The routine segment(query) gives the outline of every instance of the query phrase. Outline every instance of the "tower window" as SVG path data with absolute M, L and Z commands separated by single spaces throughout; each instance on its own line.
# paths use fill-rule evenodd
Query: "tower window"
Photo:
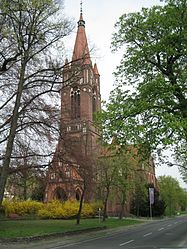
M 94 89 L 93 91 L 92 104 L 92 112 L 93 116 L 94 114 L 97 110 L 96 101 L 96 93 Z
M 96 96 L 93 96 L 93 100 L 92 98 L 93 104 L 92 102 L 93 106 L 93 113 L 96 112 Z
M 80 89 L 79 89 L 76 87 L 72 89 L 71 94 L 71 115 L 72 119 L 80 118 Z

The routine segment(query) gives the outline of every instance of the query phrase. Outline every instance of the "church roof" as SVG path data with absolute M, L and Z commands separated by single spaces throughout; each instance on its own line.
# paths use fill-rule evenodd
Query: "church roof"
M 85 29 L 85 22 L 83 18 L 82 11 L 81 9 L 80 18 L 78 22 L 78 26 L 76 38 L 74 48 L 72 60 L 75 61 L 82 59 L 83 64 L 91 64 L 90 54 L 89 51 L 87 39 Z

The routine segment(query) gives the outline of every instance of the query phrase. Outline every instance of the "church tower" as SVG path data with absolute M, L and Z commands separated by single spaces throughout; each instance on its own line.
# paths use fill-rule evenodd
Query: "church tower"
M 63 85 L 61 91 L 61 109 L 60 132 L 60 136 L 54 157 L 51 163 L 48 174 L 48 181 L 44 200 L 49 201 L 55 198 L 63 200 L 72 199 L 80 200 L 81 188 L 81 176 L 76 172 L 74 167 L 81 167 L 81 159 L 78 163 L 78 166 L 74 157 L 78 153 L 80 153 L 80 157 L 84 158 L 85 153 L 91 156 L 96 155 L 98 147 L 97 142 L 99 137 L 99 133 L 94 125 L 94 113 L 101 110 L 100 82 L 100 77 L 96 63 L 93 66 L 88 45 L 85 28 L 85 23 L 82 12 L 82 3 L 81 8 L 76 37 L 72 58 L 70 62 L 66 59 L 63 71 Z

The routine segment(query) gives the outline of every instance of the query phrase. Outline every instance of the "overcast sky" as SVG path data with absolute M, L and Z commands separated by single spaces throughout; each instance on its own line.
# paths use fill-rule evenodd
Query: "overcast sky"
M 122 52 L 115 54 L 111 53 L 110 45 L 112 33 L 114 32 L 114 25 L 120 16 L 125 13 L 140 11 L 142 7 L 149 7 L 160 4 L 160 0 L 83 0 L 83 17 L 86 23 L 85 25 L 87 37 L 89 44 L 90 49 L 94 48 L 95 51 L 93 55 L 92 61 L 97 63 L 99 72 L 101 77 L 101 95 L 103 100 L 107 100 L 109 96 L 110 92 L 113 88 L 114 78 L 112 74 L 115 70 L 116 66 L 119 64 Z M 67 16 L 74 19 L 75 22 L 77 22 L 79 18 L 80 14 L 80 0 L 64 0 L 64 11 Z M 156 169 L 157 176 L 165 174 L 166 175 L 171 175 L 179 180 L 182 187 L 187 187 L 182 181 L 179 173 L 177 168 L 168 168 L 165 166 L 158 166 Z M 67 41 L 65 45 L 69 54 L 67 51 L 68 58 L 71 59 L 73 47 L 75 41 L 75 37 L 77 29 L 76 27 L 75 30 Z

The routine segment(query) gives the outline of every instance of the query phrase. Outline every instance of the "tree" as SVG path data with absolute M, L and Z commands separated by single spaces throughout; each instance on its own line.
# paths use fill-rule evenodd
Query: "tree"
M 18 59 L 21 54 L 22 53 L 15 50 L 10 49 L 11 47 L 15 47 L 15 45 L 12 39 L 10 39 L 9 34 L 9 20 L 8 15 L 9 13 L 2 10 L 5 3 L 5 2 L 2 1 L 0 5 L 0 32 L 1 36 L 0 37 L 0 44 L 1 42 L 0 49 L 0 75 L 8 70 Z
M 160 195 L 162 199 L 165 203 L 166 204 L 166 208 L 165 213 L 170 216 L 175 214 L 177 212 L 175 211 L 180 211 L 180 209 L 186 205 L 187 205 L 187 201 L 186 196 L 183 189 L 179 186 L 179 182 L 177 180 L 170 176 L 161 176 L 158 178 L 158 182 L 160 190 Z M 186 202 L 185 205 L 182 201 L 182 200 Z
M 62 130 L 62 139 L 59 140 L 59 144 L 57 147 L 57 151 L 51 166 L 51 170 L 61 179 L 65 186 L 65 189 L 75 193 L 74 197 L 79 201 L 79 208 L 76 217 L 76 225 L 80 225 L 82 210 L 84 202 L 88 202 L 94 199 L 95 192 L 94 191 L 96 183 L 95 180 L 96 170 L 95 161 L 97 150 L 92 143 L 92 130 L 86 126 L 86 130 L 81 133 L 76 133 L 72 134 Z M 66 200 L 70 198 L 68 193 L 66 196 Z M 60 199 L 64 201 L 64 198 L 60 198 Z M 58 166 L 60 161 L 60 167 Z
M 131 205 L 131 209 L 132 213 L 136 215 L 138 217 L 143 215 L 142 211 L 143 209 L 145 213 L 145 209 L 147 209 L 148 192 L 146 184 L 147 183 L 144 174 L 142 174 L 142 171 L 137 171 L 135 175 L 134 184 L 134 190 L 133 199 Z M 146 202 L 146 206 L 145 204 Z
M 153 184 L 147 184 L 144 180 L 139 187 L 139 189 L 135 188 L 136 192 L 134 194 L 134 198 L 133 200 L 131 209 L 132 213 L 138 216 L 149 217 L 150 215 L 150 205 L 149 192 L 149 188 L 154 188 L 154 202 L 151 207 L 152 209 L 152 216 L 154 217 L 163 216 L 166 208 L 164 200 L 161 199 L 160 194 L 160 193 L 157 188 L 155 188 Z
M 102 146 L 102 150 L 101 154 L 98 158 L 97 163 L 97 186 L 99 191 L 98 195 L 102 201 L 103 203 L 103 221 L 105 221 L 108 215 L 107 214 L 107 209 L 109 197 L 111 193 L 112 187 L 114 187 L 114 183 L 117 176 L 118 167 L 118 163 L 120 163 L 116 160 L 117 156 L 116 155 L 119 150 L 119 146 L 114 143 L 110 144 L 112 145 L 104 144 Z
M 152 206 L 152 213 L 153 217 L 159 217 L 164 215 L 166 207 L 164 200 L 163 201 L 160 197 L 160 192 L 156 189 L 154 189 L 154 204 Z
M 98 195 L 103 202 L 103 220 L 104 222 L 107 216 L 108 201 L 111 199 L 116 205 L 120 204 L 119 215 L 119 219 L 122 219 L 124 217 L 125 205 L 128 209 L 128 204 L 131 204 L 133 201 L 133 209 L 136 210 L 136 214 L 139 213 L 139 209 L 141 204 L 145 201 L 147 202 L 147 189 L 146 185 L 148 180 L 147 178 L 147 174 L 153 166 L 148 159 L 142 158 L 142 153 L 139 153 L 138 149 L 134 146 L 126 144 L 127 145 L 120 145 L 118 140 L 116 136 L 114 136 L 111 144 L 104 144 L 102 148 L 100 157 L 98 159 L 98 187 L 99 193 Z
M 98 173 L 99 187 L 101 191 L 100 196 L 103 202 L 103 221 L 105 221 L 108 215 L 107 214 L 107 208 L 108 202 L 112 187 L 114 186 L 114 182 L 115 176 L 117 170 L 115 162 L 115 158 L 107 157 L 103 157 L 98 159 Z
M 32 199 L 35 198 L 40 198 L 40 200 L 44 200 L 43 199 L 41 194 L 43 190 L 43 195 L 44 193 L 44 188 L 46 180 L 45 177 L 46 173 L 44 169 L 45 169 L 45 166 L 38 165 L 38 161 L 37 163 L 38 158 L 36 157 L 28 157 L 29 154 L 31 154 L 30 148 L 30 144 L 23 143 L 23 141 L 17 141 L 16 150 L 16 154 L 19 155 L 19 158 L 12 159 L 11 162 L 9 170 L 9 175 L 8 180 L 6 185 L 6 189 L 9 194 L 15 198 L 26 200 L 30 198 Z
M 52 136 L 57 136 L 58 128 L 58 107 L 54 104 L 58 104 L 58 94 L 62 81 L 60 77 L 61 75 L 62 66 L 58 61 L 53 59 L 54 48 L 63 37 L 69 34 L 72 29 L 71 23 L 67 20 L 59 16 L 60 7 L 56 1 L 48 0 L 34 1 L 23 0 L 13 1 L 2 0 L 0 6 L 0 22 L 5 16 L 6 20 L 1 28 L 1 37 L 0 52 L 0 67 L 7 70 L 1 70 L 0 79 L 0 93 L 2 97 L 0 103 L 0 108 L 1 112 L 0 119 L 0 134 L 1 158 L 2 164 L 0 180 L 0 205 L 2 201 L 12 158 L 19 157 L 16 153 L 16 141 L 23 140 L 31 141 L 32 153 L 26 157 L 38 156 L 42 165 L 41 157 L 48 154 L 47 161 L 51 153 L 50 148 L 47 144 L 51 145 L 52 141 Z
M 80 177 L 81 178 L 79 186 L 80 186 L 81 190 L 81 194 L 79 202 L 79 209 L 76 218 L 76 224 L 79 225 L 80 223 L 82 211 L 82 209 L 84 201 L 86 201 L 86 197 L 88 198 L 89 193 L 94 193 L 94 184 L 95 186 L 93 174 L 94 170 L 94 160 L 91 155 L 89 155 L 79 154 L 79 159 L 77 156 L 76 159 L 76 163 L 78 163 L 76 169 L 77 173 Z
M 187 55 L 187 2 L 184 0 L 166 0 L 164 6 L 154 6 L 150 9 L 144 8 L 139 12 L 135 13 L 125 14 L 121 16 L 115 26 L 116 31 L 113 35 L 112 46 L 114 52 L 121 48 L 125 49 L 122 59 L 115 73 L 117 81 L 117 86 L 111 94 L 109 103 L 106 106 L 106 110 L 101 115 L 106 131 L 104 134 L 111 137 L 114 132 L 117 133 L 121 142 L 130 141 L 135 144 L 141 144 L 152 150 L 157 149 L 160 153 L 162 149 L 173 145 L 175 151 L 175 155 L 179 157 L 184 154 L 186 159 L 187 147 L 187 75 L 186 71 L 187 63 L 186 59 Z
M 115 157 L 115 163 L 117 171 L 116 172 L 114 181 L 114 185 L 116 189 L 116 195 L 120 204 L 121 208 L 120 207 L 119 219 L 122 219 L 124 216 L 124 211 L 125 205 L 127 201 L 131 201 L 130 196 L 132 195 L 135 185 L 135 179 L 136 171 L 139 166 L 138 158 L 136 158 L 133 150 L 131 146 L 128 147 L 130 148 L 120 147 L 120 150 Z M 139 188 L 141 188 L 142 182 L 138 182 L 140 183 Z
M 93 196 L 88 196 L 91 194 L 89 193 L 94 193 L 95 180 L 94 173 L 96 168 L 95 167 L 94 152 L 93 150 L 90 154 L 89 146 L 88 141 L 89 143 L 88 134 L 86 134 L 81 137 L 79 145 L 79 149 L 78 147 L 77 150 L 73 149 L 72 151 L 73 151 L 72 155 L 75 160 L 76 165 L 74 168 L 77 174 L 80 178 L 79 185 L 81 189 L 81 194 L 79 202 L 79 208 L 76 219 L 76 224 L 79 225 L 80 223 L 81 216 L 83 204 L 87 196 L 88 199 L 93 199 Z

